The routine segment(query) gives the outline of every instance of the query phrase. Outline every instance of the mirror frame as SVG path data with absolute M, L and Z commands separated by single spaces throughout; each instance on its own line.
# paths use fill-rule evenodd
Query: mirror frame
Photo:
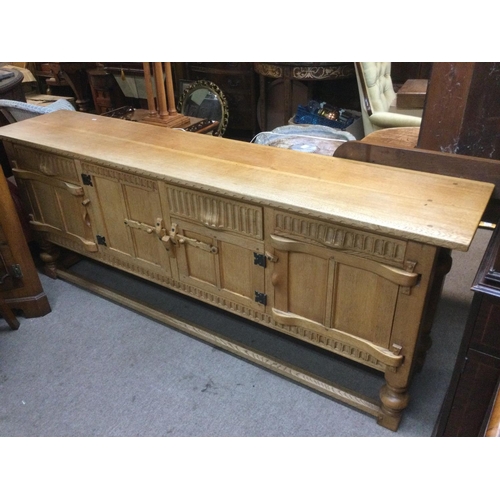
M 185 104 L 191 95 L 196 91 L 200 89 L 205 89 L 216 95 L 220 103 L 222 112 L 222 116 L 217 129 L 213 131 L 213 136 L 222 136 L 224 133 L 227 127 L 229 116 L 228 104 L 225 96 L 221 89 L 213 82 L 206 80 L 198 80 L 187 87 L 184 91 L 179 100 L 178 107 L 178 111 L 184 115 L 187 116 L 184 109 Z

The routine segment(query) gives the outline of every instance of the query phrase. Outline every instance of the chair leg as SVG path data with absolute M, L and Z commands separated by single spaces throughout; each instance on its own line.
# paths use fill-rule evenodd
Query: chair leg
M 7 322 L 11 329 L 16 330 L 19 328 L 20 324 L 13 312 L 11 308 L 7 305 L 4 299 L 0 297 L 0 313 Z

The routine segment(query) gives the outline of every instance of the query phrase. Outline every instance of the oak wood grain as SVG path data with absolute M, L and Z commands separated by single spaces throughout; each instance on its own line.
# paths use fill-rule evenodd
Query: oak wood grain
M 77 157 L 94 156 L 109 166 L 116 165 L 131 171 L 187 186 L 198 188 L 278 207 L 287 208 L 317 217 L 449 248 L 464 250 L 468 248 L 493 189 L 491 184 L 337 158 L 324 157 L 208 136 L 198 135 L 98 116 L 61 111 L 3 127 L 0 131 L 0 136 L 28 144 L 32 143 L 52 151 Z

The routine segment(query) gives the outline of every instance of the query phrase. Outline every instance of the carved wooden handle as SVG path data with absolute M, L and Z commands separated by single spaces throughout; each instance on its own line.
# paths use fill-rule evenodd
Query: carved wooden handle
M 419 274 L 401 269 L 364 258 L 338 251 L 332 250 L 332 257 L 336 262 L 374 273 L 402 287 L 414 287 L 418 282 L 420 277 Z M 271 239 L 273 247 L 279 250 L 307 253 L 311 253 L 313 249 L 309 243 L 293 240 L 272 234 Z
M 187 244 L 201 249 L 201 250 L 209 252 L 213 254 L 218 254 L 218 247 L 195 239 L 184 236 L 177 236 L 179 244 Z
M 276 287 L 277 286 L 279 285 L 280 281 L 280 275 L 276 272 L 275 271 L 272 275 L 271 280 L 272 285 Z
M 89 213 L 88 212 L 88 208 L 87 208 L 90 203 L 90 200 L 87 198 L 82 201 L 82 206 L 84 207 L 83 214 L 83 220 L 86 225 L 90 227 L 91 226 Z
M 39 166 L 39 170 L 46 175 L 51 176 L 57 175 L 56 174 L 56 172 L 49 166 L 43 163 L 42 162 Z
M 72 195 L 77 196 L 83 196 L 84 194 L 83 188 L 80 186 L 78 186 L 68 183 L 65 182 L 64 184 L 68 192 L 69 191 Z

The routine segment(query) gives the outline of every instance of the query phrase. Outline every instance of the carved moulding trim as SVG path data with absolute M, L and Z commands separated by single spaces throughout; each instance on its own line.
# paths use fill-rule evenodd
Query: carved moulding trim
M 37 221 L 30 221 L 33 230 L 50 233 L 50 241 L 60 245 L 74 250 L 80 254 L 82 250 L 82 246 L 87 252 L 98 252 L 97 244 L 93 241 L 87 240 L 77 235 L 66 233 L 62 233 L 60 229 L 54 227 Z M 67 243 L 69 242 L 73 243 L 70 245 Z
M 308 65 L 300 65 L 300 63 L 296 63 L 297 65 L 290 63 L 260 63 L 254 63 L 254 67 L 257 73 L 262 76 L 276 79 L 285 77 L 285 73 L 293 79 L 300 80 L 331 80 L 347 78 L 351 77 L 355 75 L 354 63 L 320 63 Z
M 115 180 L 120 182 L 142 187 L 152 191 L 158 191 L 157 181 L 146 178 L 144 176 L 140 176 L 133 173 L 125 172 L 112 168 L 94 164 L 95 163 L 89 163 L 85 161 L 81 161 L 82 168 L 82 172 L 88 174 L 95 175 Z
M 301 80 L 312 80 L 335 79 L 340 79 L 349 77 L 355 75 L 355 70 L 353 64 L 338 64 L 340 65 L 324 66 L 305 66 L 293 67 L 292 72 L 292 77 Z
M 308 338 L 312 341 L 316 340 L 316 344 L 322 347 L 325 343 L 332 351 L 368 365 L 385 370 L 385 368 L 394 370 L 402 364 L 403 360 L 403 356 L 392 352 L 371 342 L 363 340 L 348 333 L 332 328 L 327 328 L 323 325 L 299 316 L 272 308 L 272 316 L 276 323 L 293 328 L 296 332 Z M 326 333 L 325 335 L 313 330 L 313 328 L 324 329 Z
M 118 258 L 109 254 L 105 249 L 99 253 L 99 258 L 96 259 L 108 264 L 115 268 L 118 268 L 140 277 L 143 277 L 148 280 L 164 286 L 172 286 L 172 278 L 166 273 L 150 270 L 152 269 L 145 269 L 144 266 L 138 265 Z
M 280 67 L 272 64 L 266 63 L 253 63 L 256 70 L 260 75 L 265 76 L 272 78 L 283 78 L 283 69 Z

